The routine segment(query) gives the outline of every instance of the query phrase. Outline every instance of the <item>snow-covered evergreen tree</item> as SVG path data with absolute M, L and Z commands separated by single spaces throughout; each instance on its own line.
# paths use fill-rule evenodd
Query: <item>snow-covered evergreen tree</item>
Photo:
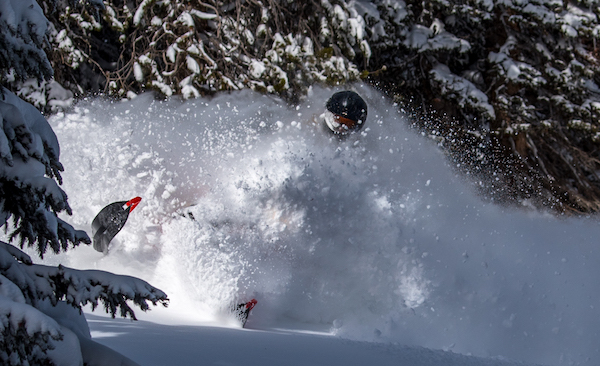
M 132 363 L 95 344 L 91 339 L 81 312 L 82 305 L 90 304 L 95 308 L 100 301 L 109 314 L 136 317 L 128 301 L 147 311 L 149 302 L 166 304 L 167 298 L 164 293 L 139 279 L 97 271 L 84 271 L 61 267 L 51 267 L 34 264 L 30 257 L 12 244 L 0 242 L 0 365 L 55 365 L 110 364 L 103 355 L 113 360 L 120 359 L 123 364 Z M 2 128 L 0 132 L 0 225 L 13 228 L 10 238 L 22 247 L 35 247 L 41 257 L 49 250 L 56 253 L 82 243 L 91 243 L 85 231 L 77 230 L 57 216 L 62 212 L 71 213 L 66 194 L 60 187 L 62 166 L 59 161 L 60 149 L 57 138 L 44 116 L 34 107 L 3 87 L 0 91 L 0 118 Z M 5 81 L 11 78 L 22 80 L 33 78 L 47 81 L 52 75 L 52 68 L 42 48 L 47 41 L 48 22 L 35 0 L 5 0 L 0 2 L 0 73 Z
M 600 36 L 600 3 L 596 1 L 518 0 L 417 1 L 413 0 L 372 0 L 377 9 L 364 16 L 367 23 L 374 66 L 385 64 L 389 71 L 373 78 L 402 104 L 412 106 L 416 117 L 414 123 L 440 142 L 460 168 L 478 177 L 485 192 L 499 201 L 512 201 L 541 204 L 560 211 L 574 210 L 584 212 L 600 210 L 600 191 L 598 143 L 598 119 L 600 62 L 597 43 Z
M 80 89 L 106 92 L 112 95 L 121 96 L 146 90 L 155 90 L 166 96 L 178 94 L 186 98 L 196 97 L 221 91 L 248 88 L 282 96 L 290 101 L 301 97 L 312 83 L 321 82 L 335 85 L 359 79 L 361 75 L 355 59 L 365 66 L 368 62 L 370 52 L 366 37 L 364 20 L 352 5 L 340 0 L 306 1 L 269 0 L 265 1 L 170 1 L 138 0 L 127 2 L 109 0 L 101 13 L 90 7 L 67 6 L 52 15 L 56 30 L 50 40 L 54 46 L 53 58 L 66 61 L 63 66 L 54 66 L 59 78 L 72 90 Z
M 50 58 L 58 83 L 51 86 L 27 80 L 16 93 L 48 112 L 71 102 L 73 95 L 100 92 L 124 98 L 146 90 L 189 98 L 221 91 L 248 88 L 298 101 L 313 83 L 342 84 L 363 78 L 391 96 L 404 108 L 415 113 L 414 124 L 438 141 L 461 170 L 476 176 L 481 190 L 498 202 L 534 202 L 559 211 L 573 210 L 581 212 L 600 211 L 600 180 L 598 176 L 599 111 L 598 42 L 600 35 L 600 5 L 596 0 L 436 0 L 432 1 L 402 0 L 337 0 L 303 1 L 273 0 L 232 1 L 210 0 L 157 0 L 107 1 L 38 0 L 54 24 L 49 28 Z M 40 56 L 31 49 L 32 60 Z M 21 68 L 30 68 L 26 61 Z
M 314 82 L 337 85 L 363 79 L 386 91 L 401 107 L 414 112 L 416 125 L 439 142 L 461 169 L 478 177 L 483 191 L 498 201 L 537 202 L 557 210 L 595 211 L 600 209 L 600 180 L 597 175 L 598 113 L 598 40 L 600 36 L 600 5 L 595 0 L 444 0 L 424 1 L 411 0 L 311 1 L 261 0 L 244 1 L 196 0 L 105 0 L 104 10 L 80 1 L 61 1 L 54 7 L 47 4 L 49 0 L 38 0 L 50 11 L 52 23 L 51 58 L 58 81 L 72 93 L 103 92 L 123 98 L 147 90 L 189 98 L 220 91 L 247 88 L 278 95 L 296 102 Z M 23 91 L 43 101 L 50 98 L 48 89 L 32 87 L 30 83 Z

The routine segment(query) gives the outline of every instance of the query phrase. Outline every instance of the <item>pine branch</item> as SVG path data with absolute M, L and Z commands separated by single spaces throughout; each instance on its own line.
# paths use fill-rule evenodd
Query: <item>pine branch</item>
M 129 302 L 145 311 L 150 310 L 150 304 L 155 305 L 160 304 L 166 307 L 169 301 L 165 293 L 142 280 L 131 276 L 119 275 L 97 270 L 81 270 L 73 269 L 60 265 L 56 267 L 34 264 L 29 264 L 27 255 L 9 244 L 0 242 L 0 274 L 13 283 L 21 290 L 26 302 L 35 306 L 39 300 L 48 299 L 53 305 L 60 301 L 64 301 L 80 310 L 87 304 L 91 304 L 94 310 L 100 303 L 113 318 L 118 312 L 121 317 L 129 317 L 135 320 L 136 316 Z
M 50 340 L 60 341 L 63 337 L 60 331 L 60 326 L 52 319 L 31 306 L 4 299 L 0 299 L 0 364 L 5 365 L 53 365 L 54 363 L 47 357 L 46 352 L 54 348 Z

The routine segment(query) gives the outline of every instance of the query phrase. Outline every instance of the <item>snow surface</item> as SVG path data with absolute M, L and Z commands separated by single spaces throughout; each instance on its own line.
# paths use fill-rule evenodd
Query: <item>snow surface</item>
M 322 113 L 324 102 L 335 90 L 316 89 L 297 107 L 246 90 L 209 99 L 160 102 L 145 94 L 131 101 L 113 102 L 97 99 L 79 102 L 72 111 L 49 119 L 61 143 L 64 185 L 74 214 L 68 221 L 89 232 L 93 216 L 106 204 L 140 195 L 143 199 L 105 256 L 84 245 L 61 255 L 48 256 L 43 262 L 85 269 L 101 269 L 140 277 L 168 293 L 172 304 L 166 309 L 156 308 L 146 314 L 135 313 L 143 321 L 111 320 L 96 312 L 88 315 L 92 337 L 144 365 L 227 364 L 266 365 L 365 364 L 392 365 L 500 365 L 501 359 L 552 365 L 597 365 L 600 361 L 598 341 L 600 295 L 596 283 L 600 273 L 599 227 L 596 219 L 560 219 L 533 212 L 507 210 L 481 201 L 451 169 L 434 143 L 406 129 L 406 119 L 377 92 L 358 84 L 355 89 L 367 100 L 370 114 L 362 133 L 338 142 L 313 121 Z M 225 310 L 233 303 L 253 297 L 259 300 L 244 330 L 238 327 Z
M 268 329 L 236 329 L 219 326 L 205 326 L 163 325 L 145 321 L 132 322 L 127 320 L 114 320 L 94 315 L 88 315 L 88 321 L 93 330 L 92 335 L 95 340 L 113 349 L 117 349 L 143 365 L 149 366 L 156 365 L 279 365 L 302 366 L 358 365 L 463 366 L 500 366 L 523 365 L 500 360 L 476 358 L 449 352 L 438 351 L 420 347 L 410 347 L 387 344 L 351 341 L 316 332 L 272 328 Z

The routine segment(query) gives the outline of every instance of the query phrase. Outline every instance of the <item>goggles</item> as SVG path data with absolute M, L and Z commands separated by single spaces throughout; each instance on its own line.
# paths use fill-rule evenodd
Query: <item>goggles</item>
M 347 134 L 358 127 L 358 122 L 352 120 L 343 116 L 335 114 L 329 111 L 327 111 L 322 115 L 327 125 L 330 130 L 337 134 Z

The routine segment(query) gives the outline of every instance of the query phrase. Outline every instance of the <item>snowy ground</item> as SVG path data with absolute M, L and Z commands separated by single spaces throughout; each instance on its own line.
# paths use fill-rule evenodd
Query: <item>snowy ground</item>
M 278 365 L 301 366 L 365 365 L 392 366 L 404 365 L 417 366 L 525 366 L 524 364 L 492 359 L 486 359 L 417 347 L 411 347 L 381 343 L 352 341 L 313 331 L 300 330 L 288 327 L 284 329 L 238 329 L 219 326 L 200 326 L 166 325 L 143 321 L 134 322 L 120 319 L 116 320 L 88 314 L 88 322 L 92 330 L 92 337 L 97 341 L 146 366 L 185 365 L 240 365 L 251 366 Z
M 599 365 L 600 293 L 597 286 L 600 269 L 599 229 L 596 219 L 558 219 L 531 212 L 511 212 L 480 201 L 446 165 L 446 160 L 431 141 L 406 130 L 404 118 L 376 92 L 360 85 L 356 87 L 370 105 L 367 127 L 362 134 L 337 142 L 311 121 L 320 114 L 331 90 L 315 89 L 308 99 L 295 107 L 248 91 L 188 102 L 157 102 L 146 94 L 132 101 L 113 103 L 97 99 L 80 102 L 73 111 L 50 119 L 61 143 L 65 185 L 74 214 L 68 221 L 87 231 L 94 216 L 105 204 L 138 196 L 144 198 L 105 256 L 89 247 L 76 248 L 65 255 L 50 256 L 44 261 L 79 268 L 95 268 L 139 276 L 170 294 L 171 307 L 140 314 L 141 322 L 113 321 L 90 315 L 90 326 L 96 339 L 120 351 L 144 365 L 205 363 L 219 365 L 248 363 L 249 355 L 255 355 L 257 364 L 317 364 L 314 355 L 324 364 L 337 357 L 346 364 L 365 364 L 359 358 L 380 360 L 368 364 L 398 364 L 398 359 L 412 365 L 495 365 L 498 358 L 546 365 Z M 246 330 L 234 327 L 225 310 L 230 304 L 253 297 L 259 300 Z M 485 359 L 465 358 L 455 354 L 471 354 Z M 233 343 L 240 351 L 228 351 Z

